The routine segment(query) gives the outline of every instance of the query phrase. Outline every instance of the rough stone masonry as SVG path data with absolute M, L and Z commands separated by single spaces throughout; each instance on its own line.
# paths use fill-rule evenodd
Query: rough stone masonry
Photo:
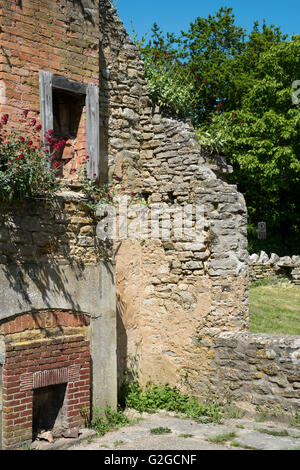
M 280 411 L 299 411 L 299 373 L 300 353 L 298 337 L 263 335 L 253 335 L 248 330 L 248 283 L 247 212 L 244 199 L 235 186 L 228 185 L 225 180 L 226 166 L 208 160 L 200 148 L 193 129 L 189 124 L 161 114 L 159 109 L 151 106 L 143 78 L 143 65 L 140 61 L 137 48 L 129 39 L 113 8 L 103 2 L 101 10 L 103 65 L 102 78 L 103 102 L 99 109 L 107 109 L 107 149 L 109 178 L 117 190 L 133 191 L 149 205 L 158 203 L 183 205 L 189 203 L 204 205 L 205 210 L 205 242 L 199 245 L 174 238 L 163 240 L 120 241 L 116 256 L 118 346 L 119 381 L 124 369 L 132 368 L 144 385 L 147 381 L 160 382 L 167 381 L 202 398 L 247 403 L 254 411 L 258 405 Z
M 120 384 L 125 370 L 130 369 L 142 382 L 169 382 L 202 399 L 244 402 L 292 411 L 299 409 L 299 338 L 253 335 L 248 332 L 248 283 L 247 212 L 244 199 L 235 186 L 225 183 L 226 166 L 209 161 L 199 146 L 191 124 L 162 114 L 158 108 L 153 108 L 145 82 L 143 65 L 137 47 L 129 37 L 109 0 L 86 0 L 30 1 L 1 0 L 0 112 L 10 113 L 11 123 L 17 124 L 22 109 L 28 109 L 31 117 L 42 120 L 44 132 L 56 119 L 57 105 L 69 106 L 66 94 L 79 92 L 82 100 L 77 109 L 80 125 L 70 140 L 71 154 L 76 168 L 76 152 L 81 152 L 84 139 L 100 183 L 109 181 L 115 194 L 128 196 L 131 205 L 143 202 L 148 209 L 154 204 L 172 206 L 199 205 L 204 208 L 203 242 L 197 243 L 173 235 L 168 239 L 152 238 L 115 240 L 113 252 L 100 245 L 96 235 L 96 222 L 83 209 L 80 188 L 69 180 L 69 190 L 57 196 L 58 211 L 42 204 L 26 203 L 13 214 L 5 207 L 1 208 L 2 226 L 0 236 L 1 285 L 0 316 L 2 324 L 28 313 L 61 311 L 89 315 L 91 322 L 87 335 L 91 343 L 93 404 L 116 404 L 117 376 Z M 2 437 L 6 447 L 24 441 L 21 427 L 15 435 Z M 8 348 L 4 332 L 0 344 L 0 356 L 4 369 Z M 54 326 L 41 323 L 38 335 L 44 335 L 43 330 Z M 136 217 L 133 211 L 127 223 L 133 223 Z

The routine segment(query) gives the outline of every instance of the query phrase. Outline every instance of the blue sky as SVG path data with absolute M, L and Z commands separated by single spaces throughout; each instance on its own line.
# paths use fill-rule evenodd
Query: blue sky
M 267 24 L 273 24 L 281 27 L 282 32 L 289 35 L 296 34 L 300 34 L 300 20 L 299 22 L 300 5 L 299 0 L 254 0 L 250 1 L 236 0 L 224 0 L 222 1 L 212 0 L 117 0 L 117 9 L 120 17 L 130 35 L 132 31 L 131 22 L 133 22 L 134 28 L 140 37 L 151 29 L 152 25 L 156 21 L 163 31 L 178 33 L 182 29 L 187 30 L 190 22 L 194 21 L 197 16 L 206 17 L 210 14 L 214 14 L 222 6 L 232 7 L 236 18 L 236 24 L 243 27 L 248 31 L 252 30 L 253 21 L 266 19 Z

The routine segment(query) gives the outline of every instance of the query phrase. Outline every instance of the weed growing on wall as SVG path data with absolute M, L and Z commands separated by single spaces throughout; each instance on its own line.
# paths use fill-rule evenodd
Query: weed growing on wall
M 84 194 L 86 198 L 85 205 L 89 208 L 91 212 L 95 212 L 98 206 L 102 204 L 113 204 L 114 197 L 114 193 L 111 188 L 109 184 L 98 185 L 95 178 L 88 178 L 86 168 L 82 167 L 77 170 L 78 181 L 79 181 L 81 185 L 81 189 Z M 88 160 L 89 156 L 86 157 Z

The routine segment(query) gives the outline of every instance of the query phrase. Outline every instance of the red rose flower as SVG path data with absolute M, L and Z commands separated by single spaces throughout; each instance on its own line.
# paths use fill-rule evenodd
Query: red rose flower
M 9 115 L 8 114 L 4 114 L 1 118 L 2 122 L 5 124 L 7 124 L 9 117 Z

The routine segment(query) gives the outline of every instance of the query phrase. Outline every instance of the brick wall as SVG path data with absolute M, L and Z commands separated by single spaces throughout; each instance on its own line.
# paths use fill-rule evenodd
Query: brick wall
M 14 0 L 3 0 L 1 11 L 1 30 L 0 39 L 2 47 L 0 77 L 6 84 L 6 94 L 8 105 L 0 111 L 10 112 L 17 117 L 19 112 L 25 108 L 30 110 L 34 113 L 39 113 L 39 91 L 38 72 L 42 69 L 59 74 L 63 73 L 70 79 L 87 82 L 92 81 L 97 84 L 99 79 L 99 27 L 96 14 L 91 20 L 85 17 L 79 2 L 64 0 L 56 2 L 45 0 L 34 1 L 24 0 L 20 3 Z
M 1 25 L 0 38 L 1 49 L 0 54 L 0 80 L 1 86 L 0 113 L 8 113 L 10 117 L 10 125 L 20 125 L 21 112 L 25 109 L 29 110 L 28 119 L 39 119 L 40 110 L 39 91 L 39 71 L 44 70 L 52 73 L 66 76 L 70 80 L 75 80 L 86 84 L 92 82 L 98 85 L 99 81 L 99 23 L 97 13 L 90 17 L 82 7 L 81 3 L 68 0 L 60 0 L 56 2 L 45 0 L 34 1 L 24 0 L 20 2 L 13 0 L 4 0 L 0 8 Z M 78 166 L 81 158 L 86 155 L 85 128 L 85 109 L 83 108 L 76 135 L 69 138 L 64 153 L 64 160 L 75 153 L 75 161 L 68 164 L 64 170 L 65 177 L 74 179 L 74 171 Z M 91 9 L 95 6 L 93 0 L 89 0 L 84 3 L 86 8 Z M 66 137 L 65 135 L 56 137 Z
M 68 428 L 84 426 L 84 419 L 79 409 L 84 408 L 89 410 L 90 404 L 90 348 L 87 336 L 89 318 L 84 315 L 76 315 L 70 312 L 54 312 L 28 313 L 6 322 L 2 323 L 0 332 L 4 335 L 6 350 L 3 368 L 2 385 L 3 406 L 2 427 L 2 445 L 3 449 L 20 447 L 24 443 L 32 440 L 33 415 L 33 402 L 34 390 L 62 383 L 67 383 L 63 408 L 64 418 L 64 426 Z

